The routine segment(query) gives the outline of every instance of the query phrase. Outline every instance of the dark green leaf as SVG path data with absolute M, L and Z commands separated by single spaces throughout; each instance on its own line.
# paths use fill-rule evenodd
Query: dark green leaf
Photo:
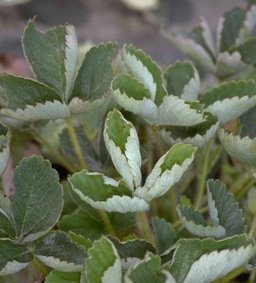
M 242 215 L 242 211 L 239 207 L 238 203 L 234 201 L 233 195 L 227 191 L 226 187 L 219 181 L 210 180 L 207 182 L 208 194 L 208 203 L 210 215 L 213 223 L 218 224 L 224 227 L 226 231 L 226 236 L 230 236 L 244 233 L 245 228 L 244 223 L 244 219 Z
M 237 7 L 228 12 L 225 13 L 223 17 L 224 17 L 224 21 L 222 31 L 221 29 L 220 49 L 221 52 L 224 52 L 235 44 L 235 40 L 238 38 L 239 34 L 240 31 L 243 26 L 243 25 L 245 18 L 245 12 L 242 8 Z
M 60 229 L 66 232 L 72 231 L 77 234 L 80 234 L 87 238 L 91 239 L 95 239 L 97 238 L 103 233 L 104 229 L 101 223 L 88 215 L 89 214 L 82 213 L 78 213 L 80 214 L 65 215 L 60 221 L 58 225 Z
M 45 279 L 45 283 L 80 283 L 80 281 L 81 273 L 77 272 L 62 272 L 54 270 L 49 273 L 49 274 Z
M 17 77 L 9 75 L 2 75 L 0 78 L 0 86 L 2 87 L 1 91 L 4 93 L 0 95 L 5 95 L 8 101 L 6 108 L 10 109 L 14 111 L 21 109 L 25 109 L 29 105 L 34 106 L 39 103 L 43 104 L 49 101 L 53 102 L 54 101 L 61 101 L 57 93 L 52 89 L 43 84 L 30 79 L 20 78 L 22 77 Z
M 19 165 L 15 170 L 14 175 L 14 181 L 15 191 L 12 203 L 12 210 L 14 218 L 16 233 L 19 238 L 23 238 L 27 237 L 31 240 L 33 240 L 49 230 L 49 229 L 55 225 L 62 211 L 63 203 L 62 188 L 58 181 L 59 179 L 57 172 L 51 168 L 50 162 L 45 160 L 41 157 L 32 156 L 33 157 L 21 161 Z
M 254 37 L 252 37 L 240 45 L 236 47 L 231 49 L 230 52 L 232 53 L 236 51 L 238 51 L 241 55 L 243 63 L 244 61 L 246 64 L 250 64 L 252 65 L 256 64 L 256 56 L 255 52 L 256 42 L 256 38 Z
M 169 248 L 174 244 L 174 240 L 175 232 L 170 224 L 163 219 L 157 218 L 159 217 L 155 217 L 152 219 L 152 223 L 156 240 L 156 244 L 159 255 L 160 254 L 167 250 Z
M 2 232 L 12 237 L 16 236 L 15 235 L 15 232 L 13 220 L 13 216 L 11 210 L 11 203 L 9 199 L 0 193 L 0 232 Z
M 50 267 L 60 271 L 70 272 L 83 270 L 86 256 L 84 249 L 73 242 L 70 238 L 66 233 L 60 231 L 56 231 L 48 234 L 42 239 L 39 240 L 34 247 L 34 253 L 37 258 L 45 264 Z M 33 243 L 30 244 L 33 245 Z
M 9 240 L 0 240 L 0 276 L 3 276 L 8 274 L 15 273 L 26 267 L 32 260 L 33 256 L 32 255 L 25 246 Z
M 74 86 L 72 97 L 78 97 L 83 100 L 88 100 L 93 101 L 100 98 L 109 91 L 110 85 L 113 78 L 113 73 L 111 64 L 113 59 L 117 52 L 118 46 L 113 43 L 105 43 L 107 44 L 102 44 L 96 47 L 92 47 L 86 54 L 85 58 L 79 70 L 77 77 L 75 81 Z
M 249 111 L 244 114 L 240 117 L 241 125 L 242 123 L 241 136 L 242 138 L 247 136 L 252 139 L 254 139 L 256 136 L 256 127 L 255 123 L 256 119 L 256 106 Z

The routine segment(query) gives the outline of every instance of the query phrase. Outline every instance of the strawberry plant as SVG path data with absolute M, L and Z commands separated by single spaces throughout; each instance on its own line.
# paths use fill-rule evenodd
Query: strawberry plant
M 33 20 L 28 22 L 22 40 L 24 52 L 34 78 L 25 78 L 8 74 L 0 74 L 0 172 L 2 179 L 0 198 L 0 282 L 43 282 L 106 283 L 167 282 L 171 283 L 212 282 L 255 282 L 256 250 L 256 186 L 255 175 L 256 157 L 255 126 L 256 92 L 254 52 L 256 45 L 254 34 L 256 4 L 250 0 L 246 9 L 235 8 L 220 19 L 216 44 L 205 21 L 186 37 L 179 34 L 168 34 L 172 42 L 206 68 L 199 71 L 190 60 L 178 61 L 168 66 L 159 66 L 149 55 L 132 45 L 119 46 L 115 43 L 109 42 L 90 47 L 81 62 L 75 31 L 71 25 L 55 27 L 43 33 L 38 31 Z M 32 143 L 39 154 L 24 158 L 25 148 Z M 216 77 L 216 85 L 210 85 L 206 77 L 207 72 Z M 13 186 L 5 180 L 13 172 Z

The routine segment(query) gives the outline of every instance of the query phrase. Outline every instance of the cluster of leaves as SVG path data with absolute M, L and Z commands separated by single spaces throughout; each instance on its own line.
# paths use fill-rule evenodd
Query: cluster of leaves
M 225 14 L 218 30 L 218 45 L 216 49 L 205 21 L 186 38 L 180 35 L 171 35 L 171 39 L 184 51 L 188 52 L 219 77 L 230 77 L 227 81 L 202 91 L 200 76 L 194 65 L 189 61 L 179 61 L 163 70 L 149 55 L 131 45 L 124 45 L 119 52 L 117 43 L 107 43 L 92 47 L 86 54 L 83 61 L 79 62 L 79 51 L 73 26 L 60 26 L 43 33 L 36 30 L 34 21 L 29 21 L 22 40 L 25 55 L 36 79 L 1 74 L 0 79 L 0 140 L 0 174 L 4 174 L 9 159 L 18 164 L 13 174 L 14 193 L 0 196 L 0 282 L 18 281 L 22 270 L 40 272 L 47 283 L 60 282 L 125 283 L 138 282 L 211 282 L 228 275 L 231 279 L 244 271 L 250 271 L 253 279 L 256 254 L 254 232 L 256 223 L 254 190 L 255 178 L 250 169 L 256 165 L 255 138 L 256 81 L 252 79 L 243 79 L 232 80 L 248 63 L 255 64 L 251 58 L 255 40 L 251 33 L 254 25 L 256 7 L 252 1 L 246 10 L 237 8 Z M 24 148 L 28 140 L 38 142 L 42 154 L 54 163 L 61 166 L 68 172 L 61 181 L 49 161 L 38 155 L 20 160 L 20 148 Z M 250 190 L 250 201 L 245 218 L 240 208 L 239 200 Z M 226 133 L 227 124 L 242 136 Z M 252 225 L 249 230 L 245 224 L 245 219 Z M 206 180 L 210 176 L 221 180 Z M 193 203 L 188 199 L 196 195 Z M 7 190 L 3 181 L 3 192 Z M 228 183 L 229 191 L 223 183 Z M 242 162 L 234 161 L 233 157 Z

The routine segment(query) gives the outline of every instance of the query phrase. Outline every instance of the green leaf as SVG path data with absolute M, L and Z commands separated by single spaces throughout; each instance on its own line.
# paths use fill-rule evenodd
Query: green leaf
M 253 66 L 256 62 L 256 56 L 254 51 L 255 49 L 256 42 L 256 38 L 254 37 L 252 37 L 244 42 L 240 45 L 231 49 L 230 52 L 239 52 L 241 55 L 241 60 L 247 64 L 252 64 Z
M 125 274 L 125 278 L 124 282 L 127 283 L 155 283 L 153 282 L 162 283 L 175 283 L 175 281 L 171 274 L 167 271 L 162 269 L 161 264 L 161 260 L 159 256 L 147 254 L 144 260 L 139 262 L 134 266 Z
M 244 235 L 240 235 L 217 241 L 210 239 L 205 239 L 201 240 L 197 239 L 183 239 L 178 242 L 176 251 L 175 251 L 173 260 L 170 266 L 170 271 L 178 283 L 186 283 L 195 282 L 200 283 L 213 281 L 224 276 L 235 269 L 246 264 L 255 252 L 255 247 L 251 241 Z
M 0 232 L 9 235 L 10 237 L 14 237 L 15 235 L 15 230 L 13 220 L 13 215 L 11 209 L 11 204 L 10 200 L 6 197 L 0 192 Z
M 216 69 L 215 64 L 211 56 L 205 48 L 200 44 L 199 44 L 193 39 L 188 36 L 178 33 L 173 32 L 171 33 L 163 32 L 163 34 L 167 40 L 168 40 L 179 49 L 179 50 L 202 66 L 207 70 L 211 72 L 215 72 Z
M 141 163 L 141 158 L 139 146 L 139 141 L 137 133 L 135 128 L 132 123 L 126 120 L 118 110 L 114 110 L 108 113 L 105 123 L 104 138 L 106 147 L 110 155 L 114 165 L 118 172 L 124 179 L 127 183 L 131 191 L 132 190 L 141 184 L 141 173 L 140 169 Z
M 54 90 L 47 86 L 41 83 L 35 81 L 31 79 L 25 79 L 25 78 L 8 75 L 0 75 L 0 85 L 2 88 L 1 90 L 2 94 L 1 95 L 6 97 L 7 102 L 6 108 L 11 110 L 16 111 L 20 109 L 23 110 L 29 105 L 31 106 L 35 106 L 40 103 L 40 104 L 44 104 L 47 102 L 62 101 L 58 95 Z
M 182 143 L 191 144 L 195 146 L 200 147 L 204 146 L 215 134 L 219 126 L 218 120 L 215 116 L 210 113 L 205 112 L 204 115 L 205 121 L 197 125 L 189 127 L 173 126 L 168 126 L 161 129 L 160 133 L 163 139 L 169 144 Z
M 103 227 L 101 223 L 88 215 L 88 214 L 84 213 L 81 213 L 77 214 L 66 215 L 59 221 L 58 225 L 60 230 L 67 232 L 72 231 L 77 234 L 80 234 L 87 238 L 92 239 L 100 238 L 99 237 L 103 232 Z
M 95 241 L 92 248 L 88 252 L 89 257 L 86 263 L 86 270 L 88 283 L 118 283 L 122 282 L 122 277 L 121 262 L 116 249 L 113 244 L 109 239 L 103 237 L 99 240 Z
M 50 267 L 59 271 L 67 272 L 71 272 L 82 271 L 84 267 L 84 264 L 86 256 L 84 249 L 82 247 L 78 247 L 70 238 L 66 233 L 59 231 L 55 231 L 47 235 L 42 239 L 33 247 L 34 251 L 34 255 L 42 262 L 46 265 Z M 33 243 L 30 244 L 33 245 Z
M 27 266 L 32 260 L 33 256 L 32 255 L 25 246 L 9 240 L 5 240 L 1 239 L 0 242 L 0 276 L 4 276 L 13 273 L 15 273 L 21 270 Z
M 239 137 L 241 136 L 226 133 L 224 129 L 219 130 L 219 138 L 224 148 L 227 152 L 228 154 L 241 161 L 252 166 L 256 166 L 256 139 L 250 139 L 250 138 L 246 136 L 243 138 Z
M 242 61 L 242 57 L 240 53 L 237 51 L 229 53 L 230 52 L 224 52 L 218 55 L 216 65 L 216 74 L 218 77 L 226 79 L 228 77 L 233 75 L 242 70 L 246 67 L 246 64 Z
M 14 181 L 15 191 L 11 207 L 14 219 L 16 233 L 17 237 L 26 241 L 30 241 L 35 239 L 46 233 L 49 229 L 55 225 L 61 213 L 63 205 L 62 188 L 58 181 L 59 179 L 57 172 L 51 168 L 50 162 L 45 160 L 41 157 L 32 156 L 32 157 L 21 161 L 19 165 L 14 172 Z
M 10 134 L 7 127 L 6 127 L 0 123 L 0 175 L 2 175 L 5 170 L 9 160 L 10 151 L 9 147 L 10 139 Z
M 167 92 L 170 94 L 175 95 L 185 100 L 196 100 L 199 94 L 200 84 L 200 80 L 199 75 L 197 71 L 194 66 L 190 62 L 186 61 L 179 61 L 167 68 L 164 75 L 165 79 L 167 83 Z
M 219 181 L 209 180 L 207 183 L 208 202 L 208 206 L 210 215 L 212 222 L 216 225 L 220 225 L 224 227 L 226 231 L 226 236 L 231 236 L 243 233 L 245 229 L 244 224 L 244 219 L 242 215 L 242 211 L 239 207 L 238 203 L 234 201 L 233 195 L 227 191 L 226 187 Z
M 193 160 L 196 149 L 192 146 L 187 144 L 176 144 L 165 154 L 158 160 L 152 171 L 145 181 L 144 187 L 136 189 L 135 194 L 140 197 L 148 201 L 161 196 L 167 192 L 170 188 L 180 180 L 183 174 L 189 167 Z
M 34 21 L 29 21 L 24 33 L 23 40 L 23 46 L 25 54 L 30 64 L 37 79 L 53 88 L 63 100 L 67 101 L 71 93 L 73 82 L 76 72 L 76 68 L 78 57 L 78 47 L 74 27 L 70 26 L 60 26 L 49 30 L 45 33 L 42 33 L 36 30 Z
M 153 61 L 151 57 L 147 55 L 140 49 L 138 49 L 131 45 L 127 46 L 124 46 L 123 51 L 123 56 L 125 64 L 129 72 L 139 81 L 140 81 L 149 92 L 151 96 L 151 100 L 153 100 L 156 104 L 158 106 L 163 102 L 163 97 L 167 94 L 164 85 L 163 76 L 161 71 L 157 64 Z
M 144 211 L 148 209 L 148 204 L 144 200 L 137 197 L 132 197 L 130 189 L 127 186 L 123 181 L 118 182 L 99 173 L 89 173 L 84 170 L 71 176 L 69 180 L 73 190 L 82 200 L 88 203 L 93 207 L 97 209 L 101 209 L 105 210 L 109 212 L 118 212 L 123 213 L 139 211 Z
M 220 225 L 217 225 L 220 223 L 214 223 L 215 225 L 213 226 L 207 225 L 207 223 L 200 213 L 193 208 L 192 206 L 187 204 L 187 201 L 184 201 L 184 196 L 181 200 L 180 204 L 178 207 L 178 214 L 181 221 L 181 222 L 184 226 L 190 233 L 199 237 L 206 237 L 223 238 L 225 235 L 226 231 L 224 227 Z
M 231 47 L 236 44 L 236 40 L 239 36 L 239 33 L 243 25 L 245 18 L 245 11 L 239 7 L 236 7 L 230 11 L 225 13 L 221 19 L 220 19 L 218 32 L 219 30 L 219 47 L 218 45 L 220 52 L 221 52 L 225 51 Z
M 245 137 L 247 136 L 252 139 L 256 137 L 256 129 L 255 125 L 256 115 L 256 107 L 252 108 L 252 109 L 241 116 L 240 119 L 242 127 L 241 132 L 241 137 Z
M 49 273 L 49 274 L 45 279 L 45 283 L 80 283 L 80 280 L 81 274 L 77 272 L 62 272 L 54 270 Z
M 77 138 L 81 148 L 84 157 L 91 171 L 98 171 L 100 170 L 100 166 L 97 154 L 91 142 L 87 136 L 85 131 L 80 125 L 79 127 L 75 127 Z M 59 142 L 60 148 L 66 158 L 70 160 L 70 162 L 77 164 L 78 160 L 71 140 L 69 132 L 67 128 L 64 128 L 62 132 L 59 135 Z
M 199 26 L 194 28 L 188 35 L 193 40 L 200 45 L 208 52 L 214 62 L 216 55 L 216 49 L 213 37 L 209 26 L 205 18 L 201 17 L 200 18 L 200 24 Z
M 160 254 L 164 252 L 171 247 L 174 243 L 175 232 L 171 225 L 163 219 L 157 218 L 159 217 L 154 217 L 152 220 L 152 224 L 156 240 L 156 244 L 159 255 Z
M 129 258 L 132 259 L 136 258 L 139 259 L 143 259 L 146 253 L 149 252 L 156 253 L 155 249 L 151 243 L 142 239 L 135 239 L 124 241 L 120 241 L 116 238 L 111 238 L 111 240 L 117 250 L 120 257 L 121 258 L 125 260 L 125 262 L 129 260 Z
M 255 106 L 256 102 L 256 82 L 252 80 L 248 81 L 235 81 L 222 84 L 216 87 L 205 93 L 202 97 L 200 102 L 206 106 L 206 110 L 212 113 L 218 117 L 219 121 L 223 124 L 229 121 L 237 118 L 247 111 L 251 108 Z
M 117 44 L 113 43 L 106 43 L 100 45 L 96 47 L 92 47 L 86 54 L 85 58 L 78 72 L 74 85 L 72 97 L 77 97 L 82 100 L 86 100 L 93 101 L 102 98 L 109 91 L 112 79 L 113 79 L 113 73 L 111 63 L 117 52 L 118 48 Z

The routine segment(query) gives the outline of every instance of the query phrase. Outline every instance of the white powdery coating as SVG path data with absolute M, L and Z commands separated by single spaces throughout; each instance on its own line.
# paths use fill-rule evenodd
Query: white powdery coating
M 24 110 L 20 109 L 18 109 L 15 111 L 8 109 L 5 108 L 1 110 L 1 114 L 9 117 L 24 121 L 24 122 L 28 122 L 40 120 L 63 119 L 69 118 L 71 116 L 69 106 L 58 101 L 54 101 L 54 102 L 47 101 L 46 103 L 42 104 L 43 103 L 38 103 L 34 106 L 28 105 Z
M 189 221 L 182 215 L 179 209 L 178 210 L 179 217 L 181 221 L 181 222 L 184 226 L 190 233 L 199 237 L 207 237 L 222 238 L 225 236 L 226 232 L 225 228 L 220 225 L 216 226 L 204 226 L 200 224 L 197 224 L 191 220 Z
M 159 1 L 157 0 L 120 0 L 129 7 L 135 10 L 143 12 L 152 10 L 157 8 L 159 4 Z
M 134 189 L 134 182 L 132 173 L 126 157 L 121 151 L 121 149 L 117 146 L 115 144 L 112 140 L 109 139 L 109 137 L 105 131 L 104 135 L 106 147 L 111 157 L 113 163 L 116 169 L 120 175 L 121 175 L 128 185 L 131 191 L 135 190 Z
M 236 96 L 236 97 L 229 98 L 219 101 L 217 101 L 207 107 L 206 110 L 212 113 L 217 116 L 221 124 L 224 124 L 229 121 L 233 120 L 237 118 L 250 109 L 256 105 L 256 96 L 251 97 L 245 96 L 240 98 Z
M 126 154 L 128 164 L 130 168 L 134 183 L 135 187 L 137 187 L 141 185 L 141 178 L 142 180 L 140 168 L 141 166 L 141 157 L 139 145 L 139 141 L 137 133 L 135 129 L 131 127 L 130 132 L 130 136 L 129 136 L 125 145 L 125 156 Z
M 202 114 L 197 112 L 195 109 L 190 108 L 189 104 L 186 104 L 185 101 L 176 96 L 170 95 L 169 96 L 165 96 L 162 103 L 159 107 L 159 119 L 158 124 L 161 125 L 187 126 L 192 126 L 200 123 L 204 121 L 205 121 Z
M 71 113 L 77 114 L 82 113 L 88 112 L 93 110 L 103 104 L 107 102 L 108 98 L 109 97 L 104 97 L 100 99 L 97 99 L 93 101 L 85 101 L 77 97 L 74 97 L 69 104 L 70 109 Z
M 8 262 L 5 266 L 5 267 L 0 270 L 0 276 L 4 276 L 14 273 L 16 273 L 25 268 L 29 263 L 30 262 L 26 263 L 21 263 L 17 261 L 13 260 L 14 261 Z
M 213 38 L 212 33 L 208 24 L 204 17 L 200 17 L 200 24 L 202 28 L 202 34 L 206 44 L 209 49 L 212 53 L 212 54 L 216 56 L 216 48 L 214 43 L 214 39 Z
M 136 189 L 135 194 L 140 197 L 148 201 L 161 196 L 167 192 L 171 187 L 179 181 L 183 174 L 188 168 L 192 162 L 194 157 L 194 152 L 190 158 L 186 158 L 181 165 L 174 164 L 170 170 L 165 170 L 162 174 L 161 165 L 164 163 L 167 153 L 161 157 L 158 161 L 150 174 L 146 179 L 144 187 L 138 188 Z
M 65 38 L 66 42 L 65 55 L 65 73 L 66 83 L 65 96 L 65 100 L 67 101 L 71 94 L 72 89 L 76 73 L 78 58 L 78 44 L 74 27 L 72 26 L 68 26 L 67 25 L 66 30 L 67 33 Z
M 145 87 L 145 88 L 149 90 L 151 96 L 151 100 L 155 101 L 155 98 L 157 87 L 153 77 L 149 70 L 144 66 L 142 62 L 138 60 L 136 56 L 130 54 L 128 50 L 127 52 L 124 46 L 123 53 L 123 57 L 126 65 L 128 69 L 138 81 L 142 82 Z
M 190 101 L 196 100 L 198 97 L 200 89 L 200 80 L 199 75 L 196 69 L 193 67 L 194 76 L 193 76 L 185 86 L 182 93 L 180 97 L 185 100 Z
M 176 281 L 172 275 L 171 274 L 171 273 L 166 270 L 163 270 L 160 272 L 166 276 L 166 280 L 165 283 L 176 283 Z
M 217 56 L 216 71 L 217 75 L 221 77 L 229 76 L 239 71 L 247 65 L 242 61 L 242 59 L 241 54 L 237 51 L 235 51 L 235 52 L 231 54 L 227 52 L 220 53 L 218 57 Z
M 160 130 L 160 134 L 161 136 L 167 143 L 172 144 L 181 143 L 190 144 L 197 147 L 201 147 L 205 145 L 215 134 L 218 129 L 219 125 L 219 122 L 217 122 L 217 123 L 213 125 L 206 131 L 205 135 L 196 134 L 194 137 L 188 137 L 184 139 L 178 138 L 173 138 L 171 132 L 164 129 Z
M 141 212 L 149 210 L 149 204 L 144 200 L 137 197 L 121 196 L 115 195 L 110 198 L 109 198 L 104 201 L 95 201 L 90 198 L 86 196 L 79 190 L 73 187 L 74 192 L 84 201 L 89 204 L 93 207 L 97 209 L 104 210 L 110 212 L 117 212 L 121 213 L 134 212 Z
M 256 5 L 252 5 L 248 11 L 246 13 L 244 24 L 243 28 L 240 30 L 239 35 L 235 42 L 236 45 L 242 44 L 250 37 L 254 27 L 255 27 L 256 23 Z
M 145 97 L 141 100 L 137 100 L 132 97 L 128 97 L 126 93 L 121 93 L 119 89 L 117 89 L 112 91 L 114 97 L 117 103 L 118 104 L 128 111 L 129 111 L 137 115 L 138 115 L 144 119 L 150 124 L 156 124 L 156 123 L 158 119 L 158 110 L 156 104 L 150 99 Z
M 83 265 L 76 265 L 73 263 L 69 263 L 65 261 L 61 261 L 61 260 L 52 256 L 48 256 L 36 255 L 35 253 L 35 257 L 37 258 L 46 265 L 50 267 L 59 271 L 66 272 L 71 272 L 82 271 L 84 267 Z
M 179 34 L 172 34 L 164 33 L 165 37 L 170 40 L 173 44 L 177 46 L 177 48 L 181 50 L 182 52 L 196 60 L 203 66 L 208 70 L 212 72 L 215 72 L 215 65 L 211 57 L 205 49 L 200 45 L 193 40 L 187 37 L 185 37 Z
M 104 283 L 118 283 L 122 282 L 122 272 L 121 261 L 115 249 L 113 249 L 113 251 L 116 257 L 116 259 L 113 265 L 113 266 L 108 267 L 104 273 L 102 279 L 101 277 L 101 282 Z
M 241 137 L 236 135 L 230 134 L 226 134 L 224 130 L 222 128 L 219 132 L 219 138 L 223 146 L 228 153 L 232 156 L 243 162 L 256 166 L 256 139 L 251 139 L 248 137 L 241 138 Z
M 183 283 L 189 283 L 193 282 L 200 283 L 207 283 L 217 279 L 224 276 L 233 270 L 247 263 L 249 259 L 254 255 L 255 249 L 250 245 L 246 247 L 242 247 L 237 250 L 223 250 L 219 252 L 215 251 L 204 255 L 199 258 L 191 267 Z

